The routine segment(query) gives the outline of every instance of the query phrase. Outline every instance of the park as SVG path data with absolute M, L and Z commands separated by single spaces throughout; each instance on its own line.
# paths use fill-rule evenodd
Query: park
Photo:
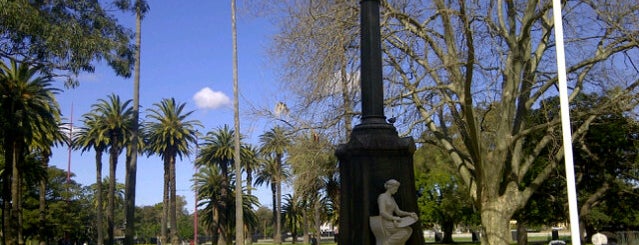
M 413 245 L 434 244 L 639 244 L 639 65 L 639 6 L 631 0 L 538 1 L 534 0 L 434 1 L 366 0 L 261 2 L 237 0 L 181 4 L 136 0 L 26 1 L 0 0 L 0 171 L 2 213 L 1 244 L 343 244 Z

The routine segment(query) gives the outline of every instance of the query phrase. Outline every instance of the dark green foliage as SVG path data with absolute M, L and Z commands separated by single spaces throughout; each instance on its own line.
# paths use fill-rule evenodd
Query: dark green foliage
M 591 118 L 592 122 L 589 127 L 586 134 L 579 138 L 573 139 L 575 173 L 577 178 L 578 201 L 580 214 L 580 222 L 584 223 L 587 233 L 591 234 L 596 231 L 625 229 L 639 226 L 639 214 L 633 206 L 639 201 L 637 187 L 639 183 L 638 167 L 639 125 L 637 121 L 615 110 L 608 113 Z M 567 220 L 567 206 L 565 170 L 563 165 L 558 165 L 549 179 L 544 182 L 537 190 L 524 209 L 516 215 L 517 219 L 523 221 L 532 226 L 548 225 Z M 581 94 L 571 105 L 571 115 L 588 115 L 593 107 L 599 104 L 607 103 L 607 97 L 594 94 Z M 550 121 L 558 116 L 558 98 L 554 97 L 543 101 L 542 106 L 531 113 L 530 122 L 536 124 L 542 124 Z M 531 173 L 540 172 L 540 167 L 545 165 L 549 157 L 546 149 L 536 161 L 535 168 Z M 531 139 L 536 140 L 542 137 L 540 133 L 533 133 Z
M 46 72 L 50 74 L 61 71 L 67 74 L 57 74 L 68 77 L 67 85 L 77 85 L 77 80 L 73 77 L 82 71 L 93 72 L 95 68 L 92 62 L 96 60 L 105 60 L 115 70 L 116 74 L 126 77 L 130 76 L 133 63 L 133 55 L 135 47 L 129 42 L 132 36 L 131 31 L 117 23 L 116 18 L 100 5 L 100 0 L 87 0 L 83 1 L 67 0 L 46 1 L 42 0 L 28 1 L 20 0 L 16 1 L 0 0 L 0 54 L 0 58 L 9 58 L 43 66 Z
M 424 223 L 423 227 L 432 227 L 437 223 L 444 233 L 443 243 L 452 243 L 452 232 L 456 226 L 464 226 L 470 229 L 474 229 L 478 227 L 479 222 L 479 213 L 476 212 L 471 200 L 456 174 L 454 169 L 452 169 L 447 156 L 441 152 L 436 148 L 429 145 L 423 145 L 414 155 L 416 185 L 418 192 L 418 201 L 420 220 Z
M 67 174 L 64 170 L 53 167 L 49 167 L 47 177 L 46 202 L 47 202 L 45 232 L 47 238 L 49 243 L 55 242 L 67 236 L 78 241 L 91 241 L 95 231 L 94 212 L 89 194 L 90 190 L 84 187 L 72 180 L 67 183 Z M 36 239 L 41 226 L 39 218 L 39 187 L 38 189 L 39 180 L 31 180 L 27 179 L 24 192 L 23 214 L 24 235 L 25 239 Z

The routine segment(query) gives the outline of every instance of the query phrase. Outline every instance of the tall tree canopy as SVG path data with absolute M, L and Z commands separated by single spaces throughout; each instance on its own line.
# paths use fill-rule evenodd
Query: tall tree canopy
M 37 0 L 33 1 L 19 0 L 15 1 L 7 0 L 0 0 L 0 54 L 0 58 L 10 58 L 44 67 L 45 72 L 67 77 L 67 85 L 77 85 L 76 75 L 83 71 L 93 72 L 95 68 L 92 62 L 96 60 L 105 60 L 115 71 L 118 75 L 127 77 L 131 75 L 131 70 L 133 63 L 134 46 L 130 43 L 131 31 L 117 23 L 117 19 L 102 6 L 103 2 L 97 0 L 77 1 L 71 0 L 53 1 Z

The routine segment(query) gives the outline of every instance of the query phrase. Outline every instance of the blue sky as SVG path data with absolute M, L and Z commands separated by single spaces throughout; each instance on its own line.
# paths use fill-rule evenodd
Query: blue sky
M 230 1 L 149 1 L 150 9 L 142 23 L 142 39 L 140 100 L 141 112 L 163 99 L 173 97 L 178 102 L 187 104 L 186 109 L 195 111 L 190 118 L 200 120 L 204 126 L 203 132 L 214 130 L 226 124 L 233 126 L 233 112 L 232 107 L 233 93 L 231 15 Z M 238 41 L 241 126 L 241 131 L 248 139 L 250 143 L 257 144 L 257 138 L 269 124 L 249 115 L 251 107 L 273 108 L 276 102 L 282 99 L 274 68 L 266 51 L 276 29 L 268 20 L 249 16 L 239 0 L 237 25 Z M 89 112 L 91 105 L 113 93 L 124 99 L 132 99 L 133 79 L 117 77 L 108 66 L 98 62 L 95 73 L 79 75 L 80 87 L 66 90 L 56 96 L 66 119 L 73 117 L 73 124 L 79 125 L 82 114 Z M 163 168 L 161 159 L 157 156 L 151 157 L 139 156 L 138 163 L 136 206 L 153 205 L 162 201 Z M 95 183 L 95 171 L 94 152 L 78 152 L 71 153 L 71 170 L 75 175 L 74 180 L 84 185 Z M 176 170 L 177 195 L 186 196 L 188 211 L 193 211 L 194 200 L 191 178 L 194 172 L 192 156 L 177 162 Z M 67 148 L 63 147 L 54 150 L 50 164 L 66 170 L 68 165 Z M 263 205 L 271 207 L 270 191 L 262 186 L 256 193 Z M 133 15 L 115 13 L 123 25 L 133 28 L 135 24 Z M 118 182 L 124 182 L 124 159 L 121 155 L 116 174 Z M 104 156 L 103 177 L 108 176 L 108 158 Z

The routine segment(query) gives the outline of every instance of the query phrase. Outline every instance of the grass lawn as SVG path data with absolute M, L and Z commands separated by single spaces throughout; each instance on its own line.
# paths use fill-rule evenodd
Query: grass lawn
M 550 234 L 540 233 L 542 234 L 529 234 L 528 241 L 530 245 L 545 245 L 549 243 L 550 239 Z M 478 245 L 481 243 L 472 243 L 470 235 L 454 235 L 453 237 L 454 245 Z M 332 238 L 323 237 L 319 244 L 324 245 L 336 245 Z M 435 243 L 434 238 L 426 236 L 425 239 L 425 245 L 439 245 L 442 243 Z M 258 242 L 252 244 L 257 245 L 272 245 L 273 243 L 268 240 L 261 240 Z M 559 236 L 561 240 L 566 241 L 570 240 L 570 236 L 563 234 Z M 302 242 L 298 242 L 294 244 L 303 245 L 310 245 Z M 284 242 L 281 244 L 293 244 L 289 241 L 288 242 Z M 570 244 L 569 242 L 566 244 Z

